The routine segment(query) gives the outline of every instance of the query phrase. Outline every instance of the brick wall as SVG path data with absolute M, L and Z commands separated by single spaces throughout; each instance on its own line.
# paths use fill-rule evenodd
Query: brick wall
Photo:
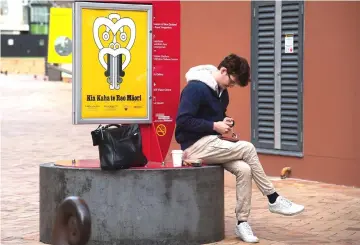
M 12 58 L 2 57 L 1 60 L 0 64 L 1 66 L 0 70 L 3 72 L 7 71 L 9 75 L 10 74 L 34 75 L 36 75 L 45 76 L 45 58 Z

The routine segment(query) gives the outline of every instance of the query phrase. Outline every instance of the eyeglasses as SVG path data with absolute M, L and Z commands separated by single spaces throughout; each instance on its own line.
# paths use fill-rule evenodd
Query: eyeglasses
M 238 84 L 231 78 L 230 74 L 228 74 L 229 80 L 230 80 L 229 85 L 231 85 L 232 86 Z
M 234 74 L 229 74 L 228 72 L 229 82 L 229 86 L 232 86 L 237 85 L 241 86 L 242 83 L 246 85 L 245 86 L 249 83 L 251 82 L 251 78 L 248 78 L 247 82 L 245 83 L 246 82 L 241 82 L 239 79 L 238 82 L 234 81 L 231 77 L 231 75 L 236 76 L 234 77 L 238 77 Z

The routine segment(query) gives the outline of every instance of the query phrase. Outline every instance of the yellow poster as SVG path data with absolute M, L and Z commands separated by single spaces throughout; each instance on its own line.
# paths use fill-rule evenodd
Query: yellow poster
M 81 63 L 80 67 L 81 77 L 81 103 L 80 107 L 82 120 L 91 119 L 109 119 L 145 119 L 150 117 L 149 112 L 149 85 L 148 68 L 149 62 L 148 43 L 149 39 L 148 12 L 144 11 L 127 9 L 123 10 L 105 9 L 91 9 L 85 7 L 81 9 L 81 51 Z
M 50 8 L 50 24 L 49 29 L 48 52 L 48 63 L 68 64 L 72 63 L 72 8 Z

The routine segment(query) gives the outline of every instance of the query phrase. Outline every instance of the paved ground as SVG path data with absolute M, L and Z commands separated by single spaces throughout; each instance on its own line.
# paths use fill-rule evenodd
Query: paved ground
M 1 109 L 1 244 L 28 245 L 41 245 L 38 241 L 39 222 L 38 217 L 38 167 L 39 163 L 62 159 L 96 158 L 97 154 L 96 148 L 91 145 L 89 132 L 94 128 L 90 125 L 76 126 L 71 125 L 71 84 L 62 83 L 25 81 L 17 82 L 0 77 Z M 306 205 L 306 212 L 296 217 L 282 217 L 268 213 L 266 200 L 254 186 L 253 207 L 250 222 L 256 235 L 261 239 L 261 244 L 360 244 L 360 189 L 290 179 L 286 180 L 278 180 L 274 179 L 274 183 L 280 193 L 295 201 Z M 233 231 L 235 221 L 234 216 L 235 200 L 234 177 L 226 174 L 226 239 L 216 244 L 244 244 L 235 238 Z

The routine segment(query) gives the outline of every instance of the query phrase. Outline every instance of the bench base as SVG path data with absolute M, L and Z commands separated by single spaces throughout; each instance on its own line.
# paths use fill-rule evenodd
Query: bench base
M 78 196 L 86 201 L 91 213 L 92 231 L 88 245 L 141 244 L 147 245 L 156 244 L 200 244 L 216 242 L 224 239 L 224 169 L 220 166 L 187 167 L 175 168 L 168 165 L 163 166 L 159 163 L 149 163 L 146 167 L 122 170 L 114 172 L 103 171 L 94 164 L 94 160 L 83 160 L 82 164 L 72 165 L 49 163 L 40 165 L 40 242 L 51 244 L 51 235 L 57 208 L 64 198 L 71 196 Z

